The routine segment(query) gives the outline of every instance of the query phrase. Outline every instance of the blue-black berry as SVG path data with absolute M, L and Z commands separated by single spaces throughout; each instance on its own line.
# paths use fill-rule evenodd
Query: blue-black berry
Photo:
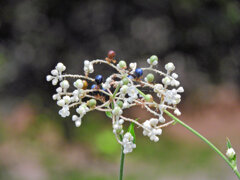
M 98 85 L 102 83 L 103 82 L 103 78 L 102 75 L 98 75 L 95 77 L 95 81 Z
M 132 75 L 128 75 L 127 77 L 132 80 L 136 78 Z
M 97 89 L 97 85 L 95 84 L 94 83 L 91 87 L 91 89 Z
M 143 74 L 143 70 L 141 68 L 137 68 L 135 71 L 136 78 L 137 76 L 138 78 L 142 76 Z

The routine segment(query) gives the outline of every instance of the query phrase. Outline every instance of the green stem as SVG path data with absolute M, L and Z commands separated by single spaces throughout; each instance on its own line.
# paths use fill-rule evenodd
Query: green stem
M 239 179 L 240 179 L 240 173 L 238 171 L 236 166 L 232 164 L 224 154 L 215 146 L 208 140 L 203 136 L 195 130 L 183 122 L 172 114 L 166 110 L 163 111 L 170 117 L 181 125 L 186 128 L 197 136 L 210 146 L 210 147 L 222 157 L 233 170 L 235 174 L 236 174 Z
M 121 154 L 120 165 L 119 176 L 119 180 L 122 180 L 123 178 L 124 163 L 125 158 L 125 154 L 123 152 L 124 148 L 123 150 L 123 146 L 121 146 Z M 112 99 L 114 99 L 121 86 L 120 87 L 120 83 L 116 88 L 112 96 Z M 119 135 L 121 142 L 123 138 L 121 134 L 120 137 Z M 114 104 L 112 101 L 111 106 L 112 104 L 112 108 L 114 108 Z
M 114 99 L 121 86 L 120 83 L 116 88 L 113 94 L 112 98 Z
M 122 180 L 123 178 L 124 163 L 125 158 L 125 154 L 123 152 L 123 145 L 121 148 L 121 153 L 120 166 L 119 176 L 119 180 Z M 120 136 L 121 141 L 122 140 L 122 136 Z

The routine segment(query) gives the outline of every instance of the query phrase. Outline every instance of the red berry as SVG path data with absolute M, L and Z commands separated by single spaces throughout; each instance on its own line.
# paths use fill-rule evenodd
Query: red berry
M 111 50 L 108 52 L 108 57 L 109 59 L 113 59 L 114 58 L 116 54 L 115 51 Z

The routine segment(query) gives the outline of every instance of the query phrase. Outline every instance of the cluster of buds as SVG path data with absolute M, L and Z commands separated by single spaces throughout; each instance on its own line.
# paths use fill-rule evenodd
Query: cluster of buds
M 120 60 L 117 64 L 114 51 L 109 51 L 108 56 L 104 60 L 98 59 L 90 61 L 85 59 L 84 64 L 84 75 L 65 74 L 66 67 L 62 63 L 58 63 L 55 68 L 47 77 L 47 81 L 51 81 L 54 86 L 58 84 L 60 85 L 56 89 L 56 94 L 53 95 L 53 99 L 57 101 L 57 105 L 61 107 L 59 113 L 63 118 L 70 116 L 70 108 L 76 108 L 76 113 L 72 115 L 72 119 L 78 128 L 82 123 L 82 118 L 87 112 L 95 110 L 106 112 L 107 116 L 112 119 L 113 131 L 117 140 L 124 147 L 124 153 L 129 153 L 136 147 L 134 137 L 129 131 L 124 131 L 124 123 L 127 122 L 133 123 L 137 126 L 143 128 L 143 135 L 148 136 L 150 140 L 155 142 L 159 141 L 159 137 L 162 133 L 162 128 L 166 127 L 174 122 L 173 120 L 166 122 L 164 115 L 164 110 L 171 109 L 177 116 L 182 115 L 177 106 L 181 101 L 181 97 L 180 93 L 184 92 L 183 87 L 179 87 L 178 75 L 173 72 L 175 68 L 174 64 L 170 62 L 165 65 L 165 72 L 159 70 L 155 68 L 158 63 L 158 57 L 154 55 L 147 59 L 148 66 L 144 68 L 137 67 L 136 61 L 128 65 L 124 60 Z M 134 106 L 140 106 L 150 112 L 155 117 L 148 120 L 142 121 L 129 118 L 123 115 L 123 110 Z M 94 65 L 103 63 L 109 65 L 116 72 L 105 78 L 100 74 L 91 79 L 90 74 L 94 72 Z M 161 82 L 156 82 L 155 74 L 161 77 Z M 72 88 L 70 88 L 69 78 L 74 79 Z M 146 94 L 142 92 L 150 92 Z

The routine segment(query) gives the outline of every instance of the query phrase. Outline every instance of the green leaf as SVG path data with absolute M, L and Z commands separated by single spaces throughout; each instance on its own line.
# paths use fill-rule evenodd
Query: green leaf
M 228 149 L 232 148 L 230 140 L 227 138 L 227 147 Z
M 236 154 L 235 154 L 232 160 L 236 163 Z
M 136 124 L 132 123 L 131 123 L 128 129 L 128 132 L 130 132 L 134 139 L 133 140 L 134 144 L 135 143 L 136 137 L 134 129 L 134 125 Z
M 106 111 L 105 113 L 107 117 L 112 118 L 112 112 L 110 111 Z

